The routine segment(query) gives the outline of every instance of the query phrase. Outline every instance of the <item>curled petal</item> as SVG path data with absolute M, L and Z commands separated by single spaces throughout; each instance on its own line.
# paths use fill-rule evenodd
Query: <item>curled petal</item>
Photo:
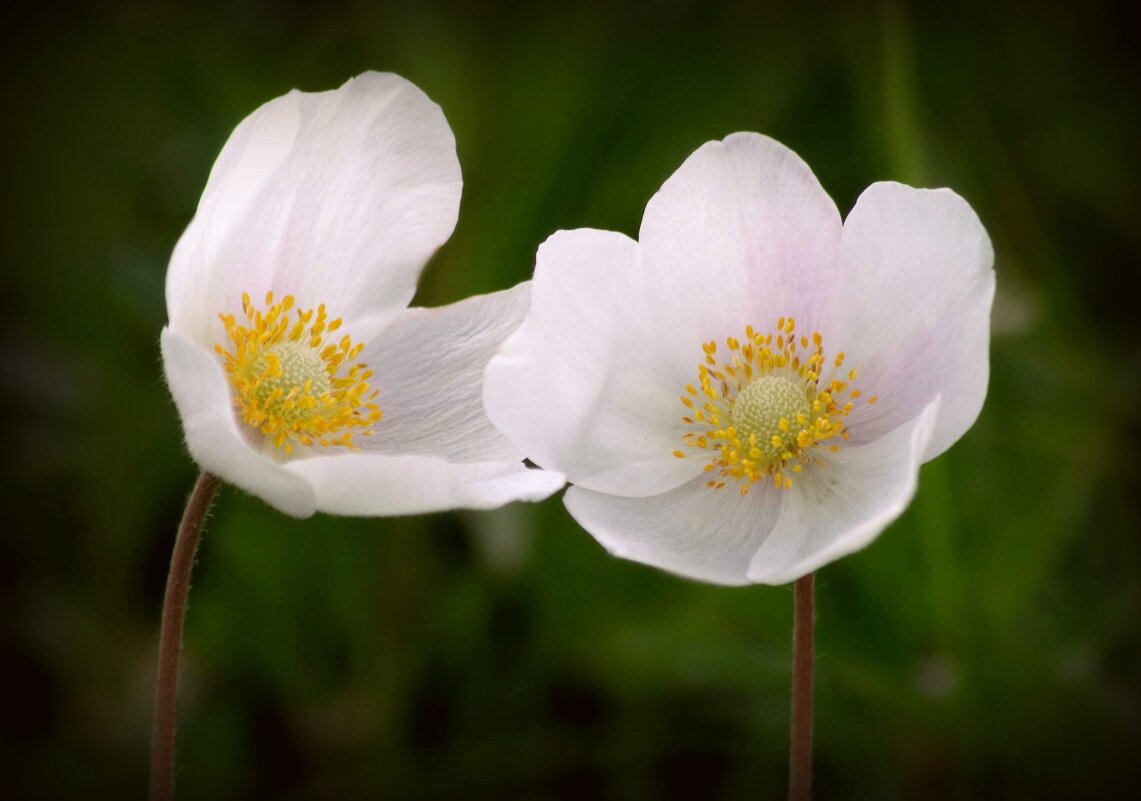
M 684 432 L 678 395 L 693 367 L 673 374 L 656 359 L 659 324 L 635 282 L 639 263 L 638 244 L 621 234 L 586 229 L 556 233 L 539 248 L 532 290 L 531 310 L 520 328 L 506 340 L 486 370 L 484 400 L 489 418 L 520 450 L 539 465 L 566 473 L 577 485 L 623 495 L 653 495 L 684 483 L 702 467 L 693 460 L 677 460 L 673 455 Z
M 309 517 L 316 509 L 316 499 L 312 489 L 306 481 L 284 470 L 281 465 L 255 452 L 244 439 L 233 414 L 228 385 L 221 369 L 213 356 L 194 343 L 165 327 L 162 333 L 161 344 L 166 377 L 183 423 L 188 448 L 195 461 L 204 469 L 260 498 L 281 511 L 295 517 Z
M 371 339 L 408 304 L 426 259 L 450 236 L 457 218 L 462 181 L 452 133 L 439 107 L 414 85 L 394 74 L 365 73 L 333 91 L 314 93 L 291 92 L 262 106 L 236 128 L 215 164 L 195 216 L 174 251 L 167 275 L 167 303 L 171 329 L 209 348 L 222 337 L 217 313 L 240 314 L 242 291 L 259 301 L 268 291 L 295 295 L 299 309 L 325 303 L 359 342 Z
M 859 368 L 861 390 L 880 399 L 875 406 L 864 406 L 850 421 L 855 442 L 869 442 L 918 414 L 937 394 L 942 396 L 941 413 L 923 462 L 936 457 L 957 440 L 977 418 L 985 398 L 989 372 L 989 318 L 995 287 L 993 247 L 976 214 L 964 200 L 949 189 L 921 190 L 894 183 L 876 183 L 864 191 L 845 223 L 843 234 L 843 275 L 835 290 L 830 316 L 834 339 L 848 352 L 847 364 Z
M 572 517 L 613 555 L 653 566 L 686 577 L 721 585 L 741 585 L 750 583 L 747 571 L 750 561 L 767 537 L 780 511 L 782 492 L 767 483 L 758 486 L 742 499 L 735 489 L 714 490 L 706 486 L 706 477 L 702 475 L 668 492 L 653 497 L 629 498 L 594 492 L 575 485 L 568 489 L 563 500 Z
M 937 396 L 915 418 L 876 440 L 864 445 L 844 448 L 828 456 L 827 465 L 808 471 L 786 495 L 777 522 L 749 564 L 748 577 L 751 582 L 773 584 L 790 582 L 867 545 L 905 510 L 916 492 L 919 467 L 930 444 L 940 412 L 940 400 Z
M 643 498 L 626 498 L 570 487 L 563 501 L 574 518 L 612 554 L 697 580 L 726 585 L 787 583 L 866 545 L 902 512 L 914 494 L 921 454 L 928 444 L 938 411 L 937 399 L 920 416 L 875 442 L 829 455 L 827 468 L 804 472 L 790 490 L 777 489 L 768 482 L 756 484 L 744 498 L 731 485 L 719 491 L 707 487 L 703 476 L 662 495 Z
M 493 509 L 514 501 L 540 501 L 558 491 L 566 481 L 561 474 L 539 469 L 529 469 L 521 462 L 486 462 L 452 463 L 436 457 L 412 454 L 390 456 L 374 453 L 351 453 L 296 460 L 286 464 L 285 469 L 313 487 L 318 511 L 341 515 L 395 516 L 427 513 L 457 508 Z

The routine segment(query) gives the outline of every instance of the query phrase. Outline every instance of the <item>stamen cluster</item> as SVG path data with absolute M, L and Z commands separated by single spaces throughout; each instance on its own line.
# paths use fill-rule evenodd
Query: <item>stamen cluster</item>
M 676 450 L 674 456 L 685 459 L 695 450 L 712 451 L 704 472 L 716 473 L 706 486 L 722 490 L 730 479 L 738 482 L 743 496 L 755 482 L 769 478 L 777 488 L 790 489 L 794 483 L 790 473 L 801 473 L 805 464 L 824 462 L 814 451 L 826 444 L 830 452 L 840 451 L 836 440 L 848 440 L 849 434 L 845 421 L 862 392 L 852 387 L 858 370 L 836 377 L 846 359 L 843 351 L 828 363 L 819 331 L 797 338 L 794 318 L 779 318 L 774 333 L 760 334 L 747 325 L 744 339 L 726 338 L 726 355 L 719 361 L 717 341 L 703 342 L 704 362 L 698 365 L 698 385 L 688 385 L 680 400 L 688 412 L 681 420 L 695 429 L 682 436 L 688 451 Z M 874 396 L 866 401 L 872 405 L 878 400 Z M 821 379 L 826 370 L 830 377 Z
M 353 364 L 341 375 L 337 374 L 364 349 L 345 335 L 332 344 L 329 337 L 343 324 L 340 319 L 329 320 L 324 303 L 315 310 L 298 311 L 292 322 L 289 313 L 295 305 L 295 297 L 287 295 L 275 304 L 273 292 L 266 294 L 264 312 L 255 308 L 246 292 L 241 298 L 246 324 L 240 324 L 232 314 L 219 314 L 232 348 L 215 345 L 215 350 L 224 359 L 224 368 L 233 390 L 233 403 L 243 420 L 289 456 L 295 445 L 355 448 L 353 437 L 373 434 L 369 427 L 381 419 L 382 413 L 374 401 L 378 391 L 369 392 L 368 380 L 373 374 L 365 364 Z

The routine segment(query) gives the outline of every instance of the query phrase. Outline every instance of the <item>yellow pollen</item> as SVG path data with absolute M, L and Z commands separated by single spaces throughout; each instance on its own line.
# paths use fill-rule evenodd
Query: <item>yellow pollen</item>
M 233 404 L 245 423 L 265 436 L 266 440 L 289 456 L 296 445 L 355 448 L 354 436 L 369 436 L 382 415 L 368 381 L 372 374 L 365 363 L 352 363 L 364 348 L 345 335 L 330 343 L 329 335 L 341 328 L 341 319 L 329 320 L 324 304 L 314 310 L 296 311 L 294 320 L 289 319 L 296 300 L 289 294 L 275 304 L 273 293 L 267 293 L 264 312 L 253 306 L 247 293 L 242 295 L 244 322 L 239 322 L 233 315 L 221 314 L 229 346 L 215 345 L 233 391 Z
M 757 482 L 768 479 L 776 489 L 790 490 L 794 483 L 791 475 L 803 475 L 804 466 L 818 467 L 827 464 L 819 456 L 821 449 L 836 453 L 849 434 L 845 420 L 856 408 L 849 400 L 860 398 L 862 393 L 850 385 L 858 377 L 856 368 L 840 373 L 846 355 L 841 352 L 831 359 L 825 357 L 823 338 L 819 332 L 797 336 L 795 319 L 781 316 L 772 332 L 763 333 L 746 325 L 744 339 L 729 337 L 724 342 L 727 352 L 723 360 L 717 359 L 717 341 L 702 342 L 704 358 L 697 368 L 697 383 L 686 385 L 681 401 L 688 415 L 682 418 L 690 430 L 681 438 L 685 447 L 672 453 L 679 458 L 697 454 L 710 461 L 702 469 L 724 480 L 708 480 L 707 486 L 720 490 L 728 480 L 739 482 L 742 497 Z M 703 412 L 692 414 L 698 404 Z M 875 395 L 866 402 L 875 404 Z

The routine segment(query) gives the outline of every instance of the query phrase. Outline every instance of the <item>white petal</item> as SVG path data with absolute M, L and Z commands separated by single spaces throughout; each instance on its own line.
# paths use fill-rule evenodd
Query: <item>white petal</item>
M 564 476 L 549 471 L 527 468 L 520 462 L 506 461 L 456 464 L 434 457 L 410 454 L 390 456 L 372 453 L 349 453 L 291 461 L 285 468 L 314 487 L 319 511 L 342 515 L 394 516 L 426 513 L 458 508 L 492 509 L 514 501 L 538 501 L 546 498 L 564 486 Z
M 484 400 L 489 418 L 526 456 L 542 466 L 570 475 L 575 483 L 593 489 L 627 495 L 653 495 L 685 482 L 702 468 L 696 460 L 674 458 L 684 432 L 679 396 L 696 375 L 696 357 L 684 372 L 661 366 L 657 344 L 660 334 L 668 331 L 669 319 L 657 317 L 633 283 L 639 266 L 638 244 L 618 233 L 582 229 L 556 233 L 539 248 L 532 290 L 532 308 L 521 328 L 508 338 L 486 370 Z
M 488 362 L 502 341 L 521 324 L 530 302 L 530 283 L 523 283 L 510 290 L 470 298 L 448 306 L 433 309 L 415 308 L 406 310 L 366 348 L 361 358 L 374 371 L 383 417 L 373 436 L 357 439 L 361 449 L 393 455 L 411 453 L 436 456 L 455 462 L 521 461 L 526 455 L 516 448 L 490 423 L 483 406 L 483 375 Z
M 640 498 L 619 497 L 572 486 L 564 496 L 564 503 L 575 520 L 615 556 L 651 565 L 676 574 L 708 582 L 727 585 L 750 584 L 747 574 L 750 562 L 776 522 L 782 502 L 782 493 L 767 482 L 755 485 L 744 498 L 733 484 L 718 491 L 706 486 L 707 476 L 701 475 L 682 486 L 657 496 Z
M 213 355 L 168 328 L 164 328 L 161 340 L 165 375 L 181 417 L 190 454 L 202 468 L 262 499 L 287 514 L 297 517 L 308 517 L 314 513 L 316 501 L 312 488 L 302 479 L 284 470 L 281 465 L 263 457 L 248 445 L 237 428 L 228 386 L 222 370 Z
M 265 104 L 238 126 L 216 162 L 194 218 L 175 249 L 167 276 L 167 302 L 171 329 L 209 348 L 222 338 L 218 312 L 240 313 L 241 292 L 245 291 L 259 304 L 267 291 L 295 296 L 300 309 L 327 302 L 331 316 L 345 319 L 344 331 L 358 341 L 368 341 L 409 303 L 424 262 L 450 236 L 456 221 L 462 184 L 453 135 L 439 107 L 414 85 L 393 74 L 365 73 L 334 91 L 309 94 L 296 91 Z
M 708 142 L 691 155 L 648 203 L 640 230 L 649 295 L 661 315 L 668 318 L 674 336 L 696 351 L 702 341 L 738 336 L 749 323 L 762 332 L 774 326 L 778 317 L 795 317 L 801 330 L 817 325 L 823 301 L 838 272 L 841 219 L 835 205 L 809 168 L 793 151 L 773 140 L 755 133 L 736 133 L 719 142 Z
M 679 168 L 647 206 L 639 245 L 618 234 L 586 229 L 555 234 L 538 250 L 531 314 L 489 366 L 484 399 L 491 419 L 537 463 L 565 472 L 578 487 L 630 497 L 657 495 L 690 480 L 703 466 L 700 460 L 673 458 L 687 429 L 679 398 L 687 384 L 695 383 L 704 341 L 742 335 L 745 325 L 772 326 L 780 315 L 797 315 L 811 324 L 837 269 L 841 218 L 807 166 L 791 150 L 757 134 L 738 134 L 704 145 Z
M 920 416 L 875 442 L 828 455 L 828 468 L 802 473 L 791 490 L 777 490 L 768 482 L 755 484 L 744 498 L 732 484 L 719 491 L 705 486 L 705 475 L 669 492 L 647 498 L 625 498 L 571 486 L 563 500 L 575 520 L 615 556 L 647 564 L 680 575 L 717 584 L 786 583 L 866 545 L 903 511 L 914 493 L 921 454 L 928 443 L 938 411 L 937 399 Z
M 859 367 L 858 386 L 865 396 L 879 396 L 876 406 L 863 406 L 849 420 L 855 441 L 869 441 L 913 417 L 936 395 L 942 395 L 942 409 L 923 461 L 934 458 L 953 444 L 974 422 L 985 398 L 989 369 L 989 315 L 994 293 L 993 247 L 977 216 L 965 201 L 949 189 L 920 190 L 894 183 L 877 183 L 866 189 L 849 215 L 843 231 L 844 274 L 838 283 L 830 312 L 830 340 L 849 355 L 844 368 Z
M 748 580 L 759 583 L 780 584 L 792 581 L 867 545 L 904 511 L 916 491 L 919 466 L 928 447 L 940 412 L 940 400 L 936 397 L 917 417 L 876 440 L 861 446 L 844 446 L 840 452 L 826 454 L 827 465 L 806 470 L 786 494 L 779 518 L 748 567 Z

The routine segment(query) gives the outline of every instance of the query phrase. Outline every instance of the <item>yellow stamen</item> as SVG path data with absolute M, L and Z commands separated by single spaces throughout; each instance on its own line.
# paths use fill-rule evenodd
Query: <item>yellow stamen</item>
M 232 315 L 220 314 L 230 346 L 215 345 L 233 391 L 233 404 L 244 421 L 289 456 L 295 445 L 355 448 L 353 437 L 373 434 L 370 427 L 383 417 L 367 380 L 373 375 L 365 364 L 346 364 L 360 354 L 364 346 L 343 335 L 337 345 L 326 344 L 328 335 L 341 328 L 341 319 L 329 320 L 323 303 L 316 310 L 296 311 L 296 320 L 291 323 L 288 315 L 296 300 L 289 294 L 275 305 L 273 292 L 266 293 L 266 311 L 256 309 L 245 292 L 242 297 L 244 325 Z
M 687 385 L 681 399 L 688 412 L 700 405 L 702 411 L 682 420 L 695 429 L 682 437 L 686 449 L 672 452 L 678 459 L 689 455 L 689 449 L 705 449 L 710 461 L 702 470 L 739 482 L 742 496 L 758 481 L 769 479 L 777 489 L 790 490 L 794 480 L 785 473 L 801 474 L 806 465 L 823 465 L 818 448 L 839 452 L 837 441 L 848 440 L 849 432 L 845 420 L 854 410 L 854 403 L 838 400 L 845 390 L 849 399 L 861 398 L 862 392 L 849 386 L 859 375 L 856 369 L 837 375 L 846 355 L 838 352 L 829 368 L 820 332 L 797 336 L 795 319 L 781 316 L 772 332 L 762 333 L 747 325 L 743 341 L 730 336 L 724 342 L 729 355 L 719 361 L 716 340 L 702 343 L 704 362 L 698 365 L 696 383 Z M 725 486 L 725 481 L 709 480 L 706 485 L 717 490 Z M 867 402 L 873 404 L 879 399 L 873 395 Z

